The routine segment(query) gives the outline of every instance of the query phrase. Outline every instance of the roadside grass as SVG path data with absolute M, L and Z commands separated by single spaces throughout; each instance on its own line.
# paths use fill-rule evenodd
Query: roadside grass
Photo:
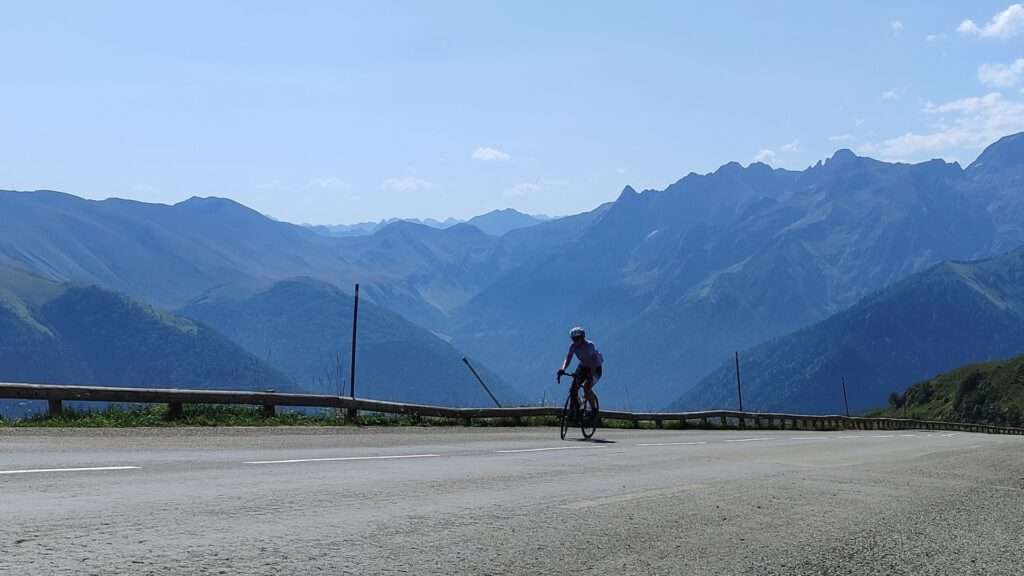
M 57 416 L 42 415 L 16 420 L 0 420 L 0 427 L 35 428 L 114 428 L 159 427 L 292 426 L 341 426 L 354 424 L 346 420 L 344 413 L 331 410 L 322 410 L 309 413 L 280 410 L 272 416 L 265 416 L 259 407 L 224 405 L 193 405 L 185 404 L 179 416 L 172 418 L 167 405 L 156 405 L 141 407 L 114 406 L 104 410 L 80 410 L 66 408 Z M 377 414 L 361 414 L 356 424 L 383 426 L 433 426 L 462 424 L 444 419 Z
M 426 417 L 380 413 L 360 412 L 355 422 L 347 419 L 344 411 L 325 409 L 302 410 L 279 407 L 273 416 L 264 415 L 259 406 L 184 404 L 180 415 L 172 417 L 166 404 L 149 405 L 113 405 L 105 409 L 87 410 L 66 406 L 60 415 L 54 416 L 43 414 L 15 420 L 0 418 L 0 428 L 130 428 L 153 427 L 261 427 L 286 426 L 386 426 L 431 427 L 462 426 L 486 428 L 491 427 L 556 427 L 561 424 L 558 416 L 474 419 Z M 660 427 L 653 421 L 631 421 L 603 418 L 600 428 L 609 429 L 675 430 L 696 429 L 740 430 L 737 422 L 722 426 L 717 422 L 704 426 L 697 422 L 663 421 Z
M 316 409 L 307 412 L 281 408 L 272 416 L 264 416 L 260 407 L 228 405 L 183 405 L 181 414 L 172 418 L 166 403 L 146 406 L 116 405 L 100 410 L 82 410 L 66 406 L 60 415 L 50 416 L 45 414 L 19 419 L 0 419 L 0 428 L 127 428 L 150 427 L 217 427 L 328 426 L 406 426 L 417 427 L 460 426 L 485 427 L 533 426 L 559 426 L 558 417 L 528 417 L 517 420 L 513 418 L 473 419 L 468 423 L 463 419 L 360 412 L 355 422 L 347 419 L 344 412 L 326 409 Z
M 335 426 L 480 427 L 558 427 L 561 419 L 557 416 L 489 418 L 483 419 L 444 418 L 367 412 L 360 412 L 355 421 L 348 420 L 344 411 L 329 409 L 302 409 L 279 407 L 273 416 L 264 415 L 261 407 L 244 405 L 222 405 L 184 404 L 179 415 L 172 417 L 167 404 L 139 405 L 115 405 L 100 409 L 83 409 L 79 406 L 66 406 L 58 416 L 42 414 L 14 420 L 0 418 L 0 428 L 130 428 L 153 427 L 218 427 Z M 602 418 L 601 428 L 608 429 L 675 430 L 698 429 L 737 430 L 754 428 L 751 424 L 741 428 L 734 420 L 723 426 L 717 420 L 706 425 L 693 421 L 664 420 L 660 426 L 654 421 L 632 421 Z

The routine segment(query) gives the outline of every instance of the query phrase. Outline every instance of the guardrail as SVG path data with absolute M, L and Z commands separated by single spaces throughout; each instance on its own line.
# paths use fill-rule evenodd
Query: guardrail
M 171 418 L 180 415 L 184 404 L 260 405 L 265 415 L 274 415 L 277 406 L 330 408 L 393 414 L 459 419 L 469 423 L 475 419 L 512 419 L 517 421 L 529 417 L 558 416 L 562 409 L 555 407 L 456 408 L 334 396 L 244 391 L 123 388 L 107 387 L 51 385 L 16 383 L 0 383 L 0 399 L 44 400 L 48 402 L 50 414 L 60 414 L 65 401 L 94 401 L 118 403 L 156 403 L 168 405 Z M 601 410 L 601 419 L 634 422 L 652 422 L 659 428 L 666 422 L 694 423 L 706 427 L 714 426 L 765 429 L 862 429 L 869 430 L 922 429 L 1024 435 L 1024 428 L 1015 428 L 956 422 L 885 418 L 850 417 L 839 415 L 810 415 L 721 410 L 690 412 L 633 412 Z

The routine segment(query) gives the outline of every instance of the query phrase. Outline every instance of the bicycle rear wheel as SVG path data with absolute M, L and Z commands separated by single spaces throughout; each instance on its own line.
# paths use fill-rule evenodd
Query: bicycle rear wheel
M 593 402 L 586 398 L 582 399 L 581 404 L 580 425 L 583 436 L 588 439 L 592 437 L 596 430 L 599 418 L 599 403 L 595 394 Z
M 572 406 L 571 403 L 572 398 L 571 395 L 567 397 L 560 419 L 560 435 L 562 440 L 565 439 L 570 423 L 570 414 Z

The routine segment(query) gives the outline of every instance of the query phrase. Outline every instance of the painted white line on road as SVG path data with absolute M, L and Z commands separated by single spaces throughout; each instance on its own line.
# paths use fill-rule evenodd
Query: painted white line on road
M 318 462 L 349 461 L 380 460 L 409 459 L 439 457 L 439 454 L 415 454 L 412 455 L 365 456 L 349 457 L 314 458 L 304 459 L 277 460 L 257 461 L 252 461 L 244 462 L 244 464 L 252 464 L 256 465 L 265 464 L 282 464 L 295 463 Z
M 11 475 L 20 474 L 41 473 L 68 472 L 110 471 L 125 470 L 133 470 L 142 468 L 138 466 L 109 466 L 107 467 L 89 467 L 67 468 L 34 469 L 14 470 L 0 471 L 0 475 Z
M 829 440 L 829 438 L 825 437 L 791 437 L 790 440 Z
M 734 439 L 724 441 L 727 443 L 751 442 L 760 441 L 774 440 L 777 438 L 771 437 L 762 437 L 758 438 Z
M 496 451 L 496 453 L 508 454 L 515 453 L 540 452 L 545 451 L 570 450 L 573 449 L 591 449 L 606 448 L 606 446 L 599 446 L 572 446 L 552 447 L 525 449 L 501 450 Z
M 841 436 L 837 438 L 839 439 L 854 439 L 861 438 L 864 436 L 854 435 L 852 436 Z
M 889 435 L 873 435 L 870 437 L 875 438 L 892 438 L 895 436 Z
M 917 437 L 917 435 L 915 434 L 901 434 L 900 437 Z
M 706 445 L 708 442 L 677 442 L 655 443 L 645 443 L 637 444 L 637 446 L 647 447 L 666 446 L 678 446 L 701 445 Z

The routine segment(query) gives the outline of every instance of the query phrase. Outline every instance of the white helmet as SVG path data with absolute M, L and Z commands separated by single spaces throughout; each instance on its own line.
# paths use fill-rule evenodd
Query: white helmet
M 570 330 L 570 338 L 573 339 L 580 337 L 582 338 L 586 336 L 585 331 L 581 326 L 576 326 Z

